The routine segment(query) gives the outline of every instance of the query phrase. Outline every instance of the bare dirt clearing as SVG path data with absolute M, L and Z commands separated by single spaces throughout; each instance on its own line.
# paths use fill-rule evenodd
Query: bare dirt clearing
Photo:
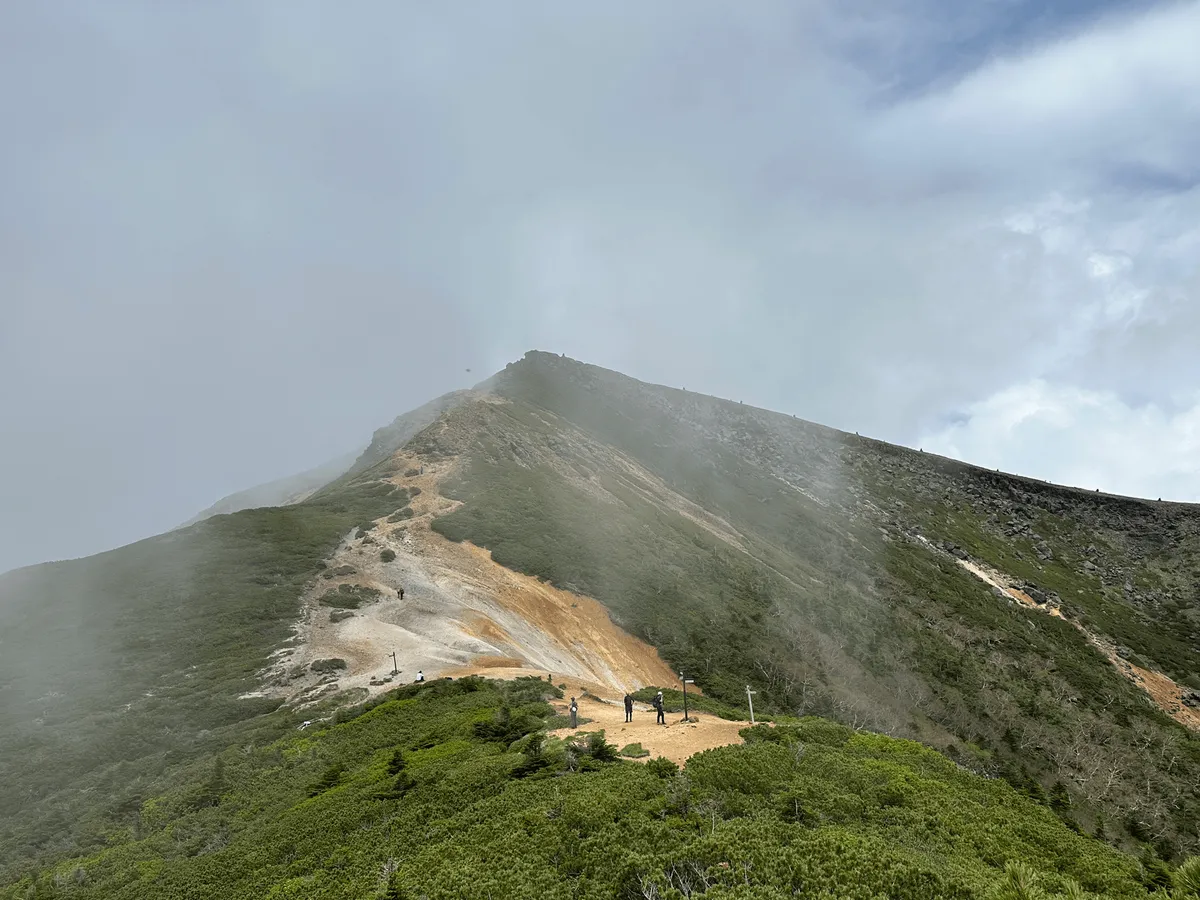
M 607 741 L 620 749 L 631 743 L 640 743 L 650 754 L 638 760 L 644 762 L 661 755 L 681 765 L 691 756 L 706 749 L 743 742 L 739 732 L 751 724 L 747 721 L 728 721 L 702 711 L 691 710 L 689 715 L 695 722 L 684 722 L 681 712 L 666 713 L 666 725 L 657 725 L 655 710 L 645 703 L 634 703 L 633 722 L 626 724 L 622 694 L 614 694 L 607 686 L 583 679 L 553 675 L 554 685 L 564 685 L 564 699 L 551 703 L 561 715 L 568 715 L 570 698 L 577 698 L 581 720 L 592 719 L 574 730 L 568 727 L 548 732 L 555 737 L 568 738 L 573 735 L 604 730 Z M 479 675 L 491 678 L 514 678 L 522 676 L 545 677 L 547 673 L 523 667 L 488 665 L 484 663 L 444 673 L 456 677 Z M 675 685 L 676 681 L 663 681 L 663 686 Z
M 563 728 L 549 733 L 563 739 L 577 732 L 605 731 L 606 740 L 620 748 L 632 743 L 640 743 L 650 754 L 642 762 L 662 755 L 681 765 L 693 754 L 720 746 L 743 743 L 739 731 L 750 726 L 749 722 L 727 721 L 707 713 L 691 711 L 690 716 L 696 722 L 684 722 L 680 712 L 666 714 L 666 725 L 657 725 L 654 709 L 644 704 L 635 704 L 632 723 L 626 723 L 622 698 L 594 700 L 576 695 L 580 717 L 594 720 L 577 729 Z M 552 704 L 563 714 L 567 714 L 570 694 L 566 700 Z

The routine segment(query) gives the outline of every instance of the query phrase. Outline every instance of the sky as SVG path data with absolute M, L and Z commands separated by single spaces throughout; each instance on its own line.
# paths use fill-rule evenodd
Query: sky
M 366 445 L 374 428 L 443 392 L 472 385 L 532 348 L 558 352 L 641 378 L 738 400 L 1003 470 L 1130 495 L 1200 501 L 1200 53 L 1200 2 L 797 0 L 462 4 L 216 0 L 204 3 L 46 1 L 0 6 L 0 569 L 89 554 L 172 528 L 225 494 L 311 467 Z

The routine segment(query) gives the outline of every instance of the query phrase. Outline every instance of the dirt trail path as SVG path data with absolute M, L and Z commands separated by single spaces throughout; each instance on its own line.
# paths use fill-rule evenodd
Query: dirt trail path
M 747 721 L 728 721 L 702 711 L 691 710 L 690 715 L 696 722 L 683 722 L 682 712 L 666 713 L 666 725 L 656 725 L 656 713 L 647 703 L 634 703 L 633 722 L 626 724 L 622 694 L 615 694 L 611 688 L 583 679 L 551 673 L 554 685 L 565 685 L 563 700 L 551 702 L 560 715 L 568 715 L 571 696 L 577 698 L 580 718 L 593 720 L 574 730 L 568 727 L 549 732 L 553 737 L 568 738 L 574 734 L 604 730 L 607 741 L 620 749 L 631 743 L 639 743 L 651 754 L 638 760 L 644 762 L 662 755 L 682 766 L 690 756 L 707 749 L 743 742 L 739 732 L 751 724 Z M 515 678 L 521 676 L 545 677 L 548 673 L 524 667 L 498 665 L 465 666 L 445 673 L 454 677 L 479 675 L 490 678 Z M 583 697 L 585 691 L 598 698 Z
M 655 711 L 646 704 L 635 703 L 632 722 L 626 724 L 622 698 L 597 700 L 578 699 L 580 717 L 594 720 L 580 727 L 581 732 L 604 730 L 607 741 L 621 748 L 630 743 L 639 743 L 651 754 L 640 761 L 663 756 L 681 765 L 693 754 L 720 746 L 743 743 L 738 731 L 749 726 L 749 722 L 727 721 L 707 713 L 690 713 L 696 722 L 684 722 L 680 712 L 666 714 L 666 725 L 657 725 Z M 567 738 L 574 732 L 569 727 L 551 732 L 554 736 Z M 563 701 L 552 704 L 567 715 L 570 694 Z

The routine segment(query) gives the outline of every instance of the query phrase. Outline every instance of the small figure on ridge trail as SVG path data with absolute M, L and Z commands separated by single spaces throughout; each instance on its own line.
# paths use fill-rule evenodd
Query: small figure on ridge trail
M 570 727 L 575 730 L 578 726 L 578 706 L 575 697 L 572 696 L 569 709 L 570 715 Z
M 631 696 L 627 693 L 624 697 L 625 718 L 625 722 L 628 723 L 632 722 L 633 700 Z
M 660 724 L 665 725 L 665 707 L 663 694 L 661 690 L 656 694 L 653 702 L 656 712 L 656 724 Z
M 415 682 L 424 682 L 425 679 L 422 670 L 419 670 L 416 677 Z

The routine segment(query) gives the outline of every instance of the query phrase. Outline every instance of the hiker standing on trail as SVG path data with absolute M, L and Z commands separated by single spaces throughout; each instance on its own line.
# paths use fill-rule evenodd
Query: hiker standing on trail
M 656 724 L 660 724 L 665 725 L 665 707 L 663 694 L 661 690 L 655 696 L 654 705 L 657 713 Z
M 570 727 L 575 730 L 578 726 L 578 706 L 575 697 L 572 697 L 569 709 L 570 715 Z
M 627 693 L 624 697 L 625 718 L 625 722 L 628 723 L 632 722 L 633 700 L 631 696 Z

